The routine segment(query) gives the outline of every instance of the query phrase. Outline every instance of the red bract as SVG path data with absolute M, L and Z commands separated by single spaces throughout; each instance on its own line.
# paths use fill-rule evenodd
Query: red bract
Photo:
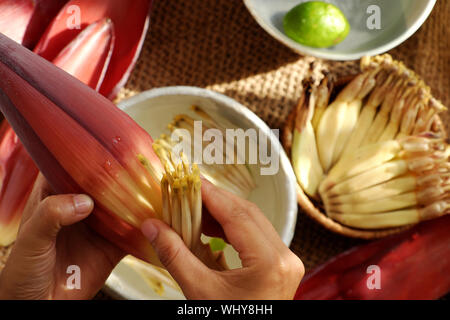
M 361 299 L 365 300 L 380 299 L 437 299 L 446 294 L 450 289 L 450 279 L 448 275 L 450 271 L 450 215 L 426 222 L 400 234 L 351 249 L 337 256 L 314 270 L 304 278 L 297 292 L 295 299 L 308 300 L 341 299 Z M 368 286 L 369 277 L 374 276 L 371 272 L 367 272 L 368 266 L 378 266 L 380 271 L 380 288 L 378 289 Z
M 65 72 L 0 34 L 0 109 L 19 137 L 36 164 L 57 193 L 86 193 L 94 198 L 96 207 L 94 214 L 90 216 L 91 225 L 100 233 L 124 249 L 148 261 L 154 257 L 150 247 L 139 231 L 140 222 L 150 217 L 161 217 L 161 202 L 160 179 L 162 175 L 161 165 L 153 150 L 151 137 L 128 116 L 110 101 Z
M 0 0 L 0 32 L 29 48 L 33 47 L 38 41 L 53 17 L 55 16 L 68 0 Z
M 0 246 L 9 246 L 15 239 L 20 222 L 23 210 L 37 176 L 38 170 L 31 159 L 27 154 L 25 149 L 7 122 L 3 121 L 0 130 L 0 231 Z
M 114 25 L 115 31 L 115 47 L 111 59 L 110 66 L 106 74 L 104 83 L 101 85 L 100 93 L 110 98 L 114 97 L 127 80 L 132 69 L 137 59 L 145 37 L 149 24 L 149 12 L 152 0 L 135 0 L 131 1 L 117 0 L 70 0 L 50 25 L 36 47 L 35 52 L 50 61 L 56 58 L 60 51 L 88 25 L 105 18 L 111 19 Z M 80 29 L 76 29 L 74 24 L 80 17 Z
M 71 42 L 64 48 L 52 62 L 57 66 L 74 76 L 78 79 L 92 88 L 98 91 L 102 84 L 109 65 L 114 46 L 114 32 L 112 22 L 107 17 L 100 21 L 95 22 L 86 28 Z

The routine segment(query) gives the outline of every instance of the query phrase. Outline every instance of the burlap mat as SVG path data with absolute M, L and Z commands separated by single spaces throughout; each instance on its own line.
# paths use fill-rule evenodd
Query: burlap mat
M 276 41 L 257 25 L 240 0 L 191 0 L 187 1 L 169 0 L 154 1 L 151 25 L 141 56 L 129 81 L 119 95 L 120 100 L 144 90 L 162 86 L 185 85 L 204 87 L 223 93 L 239 101 L 257 114 L 273 128 L 281 128 L 288 113 L 295 104 L 301 92 L 300 82 L 306 74 L 311 61 L 341 75 L 352 73 L 357 70 L 357 62 L 328 62 L 309 57 L 303 57 L 296 54 Z M 415 35 L 400 46 L 390 52 L 395 59 L 401 60 L 423 77 L 434 93 L 446 106 L 450 106 L 449 90 L 450 86 L 450 28 L 447 22 L 450 18 L 450 1 L 440 0 L 437 4 L 428 20 Z M 345 238 L 329 232 L 299 212 L 295 236 L 291 246 L 292 250 L 301 257 L 307 269 L 362 241 Z M 0 265 L 5 256 L 0 253 Z M 445 123 L 448 125 L 448 114 Z

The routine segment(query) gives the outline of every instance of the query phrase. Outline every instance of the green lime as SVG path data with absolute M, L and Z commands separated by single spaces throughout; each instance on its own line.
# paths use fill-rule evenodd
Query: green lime
M 339 8 L 332 4 L 319 1 L 309 1 L 298 5 L 291 9 L 285 16 L 283 22 L 284 30 L 287 36 L 299 43 L 307 46 L 323 48 L 335 45 L 344 40 L 350 30 L 350 26 L 346 18 Z

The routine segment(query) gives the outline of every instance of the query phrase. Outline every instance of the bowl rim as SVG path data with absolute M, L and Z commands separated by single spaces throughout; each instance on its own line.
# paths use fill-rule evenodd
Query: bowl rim
M 279 233 L 280 239 L 289 247 L 294 236 L 296 225 L 298 212 L 297 195 L 297 184 L 294 172 L 288 157 L 278 137 L 272 132 L 267 124 L 247 107 L 233 99 L 221 93 L 207 89 L 191 86 L 167 86 L 143 91 L 129 98 L 120 101 L 117 105 L 120 109 L 124 111 L 132 106 L 143 102 L 147 100 L 163 96 L 180 95 L 188 95 L 197 97 L 206 98 L 219 103 L 224 106 L 234 111 L 234 112 L 250 121 L 256 128 L 263 129 L 265 134 L 273 144 L 278 144 L 278 148 L 280 155 L 280 161 L 279 170 L 283 172 L 286 177 L 287 196 L 286 211 L 286 221 Z
M 364 56 L 372 56 L 384 53 L 398 46 L 412 36 L 423 24 L 431 13 L 436 3 L 436 0 L 425 0 L 428 1 L 425 8 L 416 21 L 399 36 L 383 45 L 371 50 L 356 52 L 358 53 L 339 53 L 318 51 L 317 48 L 310 47 L 302 45 L 292 40 L 270 24 L 265 22 L 265 21 L 262 17 L 258 15 L 253 5 L 254 0 L 242 0 L 252 16 L 261 27 L 274 38 L 297 53 L 303 55 L 308 55 L 323 59 L 340 61 L 357 60 Z

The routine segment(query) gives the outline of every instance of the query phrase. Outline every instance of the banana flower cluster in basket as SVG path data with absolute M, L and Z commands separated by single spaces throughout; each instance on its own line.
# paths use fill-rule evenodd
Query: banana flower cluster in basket
M 334 88 L 335 81 L 329 73 L 317 84 L 311 80 L 305 80 L 303 94 L 296 109 L 291 144 L 291 158 L 298 182 L 307 195 L 323 208 L 328 217 L 346 226 L 358 229 L 384 229 L 409 225 L 450 213 L 450 149 L 438 114 L 447 109 L 431 95 L 430 90 L 415 73 L 387 55 L 362 58 L 361 63 L 361 73 L 354 77 L 340 91 Z

